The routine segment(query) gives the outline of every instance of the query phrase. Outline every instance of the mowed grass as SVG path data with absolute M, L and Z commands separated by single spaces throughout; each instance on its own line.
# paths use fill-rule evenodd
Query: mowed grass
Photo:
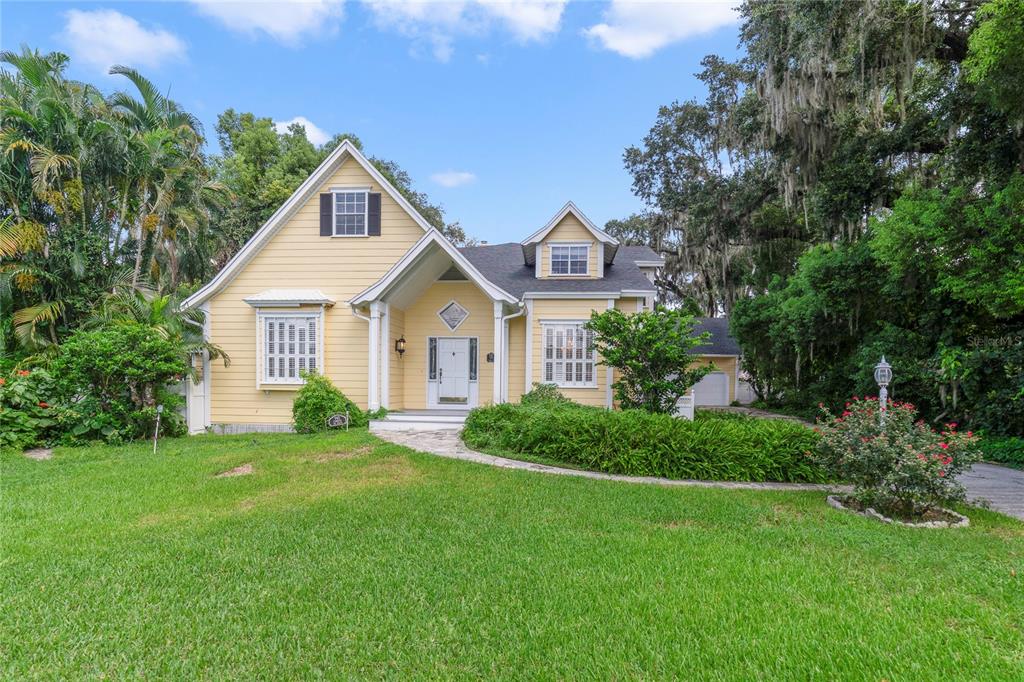
M 1024 679 L 1024 525 L 986 511 L 971 511 L 971 529 L 928 531 L 888 527 L 826 507 L 823 494 L 641 486 L 503 470 L 416 453 L 356 431 L 328 436 L 269 435 L 195 438 L 164 442 L 155 457 L 145 445 L 58 450 L 51 461 L 35 462 L 13 453 L 1 455 L 0 678 L 183 678 L 228 679 L 496 677 L 518 679 L 601 678 L 941 680 Z M 250 462 L 255 470 L 250 476 L 216 478 L 217 473 Z

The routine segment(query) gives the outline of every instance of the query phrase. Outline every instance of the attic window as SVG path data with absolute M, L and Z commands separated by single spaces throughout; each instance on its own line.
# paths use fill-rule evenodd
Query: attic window
M 334 236 L 366 236 L 368 191 L 334 191 Z
M 452 301 L 438 312 L 439 317 L 442 319 L 451 331 L 456 330 L 465 320 L 468 316 L 469 312 L 456 302 Z
M 589 262 L 589 245 L 550 245 L 550 266 L 552 275 L 587 275 Z

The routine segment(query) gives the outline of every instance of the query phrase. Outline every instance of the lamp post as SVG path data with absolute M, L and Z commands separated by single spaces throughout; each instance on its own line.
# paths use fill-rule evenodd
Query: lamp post
M 884 426 L 885 417 L 887 406 L 887 400 L 888 394 L 887 387 L 891 381 L 892 377 L 891 365 L 887 363 L 883 354 L 880 362 L 874 367 L 874 377 L 880 388 L 879 393 L 880 423 Z

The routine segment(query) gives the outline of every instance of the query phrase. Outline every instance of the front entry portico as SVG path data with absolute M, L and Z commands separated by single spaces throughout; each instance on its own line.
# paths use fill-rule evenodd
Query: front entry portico
M 353 315 L 369 323 L 368 403 L 371 410 L 383 407 L 391 411 L 467 411 L 479 405 L 502 402 L 507 386 L 506 337 L 510 319 L 523 315 L 525 309 L 517 299 L 490 283 L 456 250 L 437 234 L 429 233 L 377 283 L 349 301 Z M 396 351 L 397 340 L 402 339 L 402 353 Z

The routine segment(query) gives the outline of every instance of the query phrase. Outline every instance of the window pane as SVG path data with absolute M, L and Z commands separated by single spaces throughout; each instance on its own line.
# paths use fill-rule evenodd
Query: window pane
M 469 380 L 477 380 L 478 376 L 478 342 L 476 338 L 471 338 L 469 341 L 470 348 L 469 367 Z
M 429 376 L 429 380 L 437 380 L 437 338 L 431 337 L 428 342 L 428 364 L 429 368 L 428 372 Z

